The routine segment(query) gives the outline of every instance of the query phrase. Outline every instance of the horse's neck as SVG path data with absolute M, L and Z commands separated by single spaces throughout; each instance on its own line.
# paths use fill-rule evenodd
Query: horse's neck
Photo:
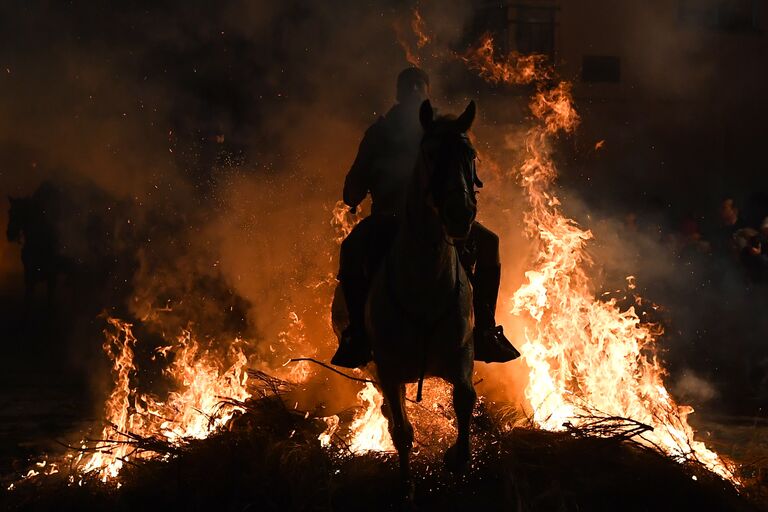
M 425 203 L 422 192 L 415 181 L 409 192 L 406 207 L 406 214 L 402 219 L 402 223 L 391 254 L 395 268 L 391 268 L 396 285 L 401 290 L 400 297 L 422 303 L 432 297 L 439 297 L 455 287 L 457 276 L 457 255 L 455 249 L 447 241 L 437 214 Z

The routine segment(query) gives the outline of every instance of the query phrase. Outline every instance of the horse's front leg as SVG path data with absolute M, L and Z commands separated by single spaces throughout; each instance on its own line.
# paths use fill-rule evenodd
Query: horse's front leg
M 469 462 L 471 453 L 470 444 L 470 427 L 472 414 L 477 397 L 472 380 L 473 363 L 471 353 L 469 358 L 464 358 L 458 378 L 453 381 L 453 404 L 457 420 L 458 432 L 456 443 L 448 449 L 445 455 L 445 463 L 452 472 L 463 472 Z
M 384 399 L 383 405 L 386 409 L 386 416 L 388 420 L 390 434 L 394 445 L 398 453 L 399 462 L 404 499 L 408 502 L 413 502 L 415 490 L 410 468 L 410 454 L 413 444 L 414 436 L 413 427 L 408 419 L 405 407 L 405 385 L 394 381 L 390 381 L 380 377 L 380 384 Z

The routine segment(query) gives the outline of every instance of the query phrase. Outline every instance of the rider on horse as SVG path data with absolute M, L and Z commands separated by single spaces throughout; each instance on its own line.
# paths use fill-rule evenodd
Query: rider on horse
M 354 210 L 370 191 L 372 198 L 372 214 L 356 226 L 341 246 L 339 278 L 349 313 L 349 325 L 341 334 L 339 348 L 332 359 L 332 364 L 352 368 L 366 365 L 371 359 L 371 350 L 365 327 L 365 306 L 372 277 L 388 249 L 397 229 L 396 219 L 405 205 L 408 186 L 411 181 L 422 135 L 422 129 L 419 119 L 419 108 L 429 93 L 429 76 L 422 70 L 411 66 L 400 73 L 397 80 L 397 103 L 367 130 L 360 145 L 357 156 L 346 178 L 343 195 L 344 202 Z M 506 362 L 518 357 L 519 353 L 504 335 L 502 327 L 496 325 L 495 311 L 500 281 L 499 239 L 497 235 L 475 220 L 467 239 L 458 246 L 462 264 L 471 282 L 473 290 L 475 360 L 487 362 Z M 475 183 L 479 188 L 483 184 L 475 176 Z

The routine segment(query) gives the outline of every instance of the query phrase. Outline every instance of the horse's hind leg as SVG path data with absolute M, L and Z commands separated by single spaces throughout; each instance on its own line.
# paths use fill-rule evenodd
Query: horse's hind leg
M 412 448 L 414 437 L 413 428 L 407 417 L 405 406 L 405 388 L 404 384 L 385 382 L 381 382 L 381 389 L 384 396 L 384 406 L 387 410 L 386 416 L 388 420 L 390 434 L 394 445 L 398 453 L 401 478 L 404 488 L 404 496 L 407 501 L 413 501 L 414 487 L 411 476 L 410 465 L 410 452 Z
M 464 470 L 470 459 L 470 426 L 472 414 L 476 400 L 476 394 L 473 383 L 471 379 L 472 373 L 472 366 L 470 363 L 468 371 L 462 371 L 462 377 L 453 383 L 453 404 L 457 419 L 458 433 L 456 443 L 448 449 L 445 455 L 445 460 L 446 464 L 451 471 L 460 472 Z

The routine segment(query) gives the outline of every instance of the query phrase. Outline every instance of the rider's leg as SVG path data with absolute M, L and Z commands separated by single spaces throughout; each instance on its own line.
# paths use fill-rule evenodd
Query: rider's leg
M 371 223 L 369 216 L 358 224 L 341 244 L 339 278 L 349 315 L 349 326 L 342 332 L 338 350 L 330 361 L 335 365 L 352 368 L 364 365 L 371 360 L 370 348 L 365 331 L 365 305 L 369 286 L 365 266 L 366 254 Z
M 498 236 L 480 224 L 476 222 L 472 229 L 476 255 L 473 284 L 473 301 L 476 327 L 483 329 L 495 326 L 495 312 L 500 281 L 501 271 L 499 252 L 499 241 Z
M 501 269 L 499 251 L 499 239 L 497 235 L 479 223 L 475 222 L 470 233 L 471 243 L 475 252 L 474 271 L 472 276 L 473 292 L 473 304 L 475 315 L 475 360 L 490 362 L 506 362 L 519 357 L 519 353 L 504 335 L 501 327 L 496 324 L 495 313 L 500 283 Z

